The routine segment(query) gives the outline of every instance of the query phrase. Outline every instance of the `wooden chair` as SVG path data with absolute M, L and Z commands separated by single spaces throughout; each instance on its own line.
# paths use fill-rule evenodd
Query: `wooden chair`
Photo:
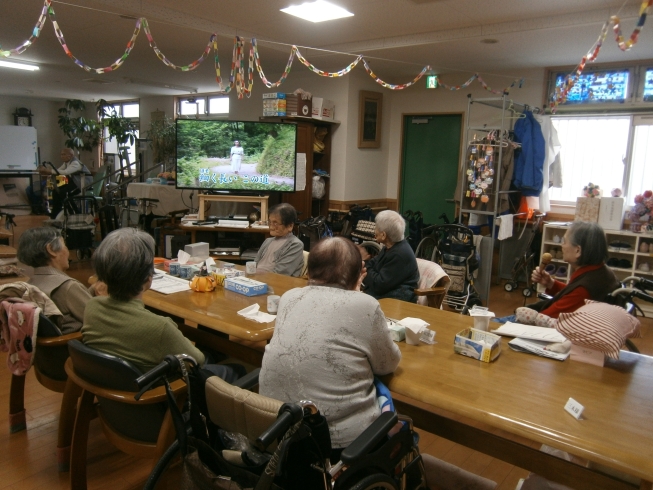
M 74 385 L 69 387 L 67 383 L 67 376 L 64 365 L 68 357 L 68 341 L 81 339 L 81 333 L 77 332 L 63 335 L 57 326 L 41 313 L 39 321 L 35 354 L 33 367 L 35 371 L 35 376 L 39 383 L 48 389 L 60 393 L 64 393 L 61 406 L 57 452 L 59 471 L 67 471 L 70 451 L 70 443 L 77 402 L 79 391 Z M 24 396 L 25 376 L 12 375 L 11 379 L 9 403 L 9 416 L 10 434 L 26 429 L 26 411 L 24 405 Z
M 97 416 L 107 439 L 117 448 L 130 455 L 153 458 L 153 466 L 173 441 L 175 437 L 171 416 L 166 403 L 166 395 L 163 387 L 158 387 L 146 393 L 137 401 L 134 397 L 138 390 L 135 381 L 142 373 L 133 364 L 118 357 L 103 353 L 87 346 L 78 341 L 72 341 L 69 345 L 70 357 L 65 365 L 69 383 L 73 383 L 81 389 L 81 394 L 73 432 L 70 466 L 70 476 L 71 490 L 86 490 L 87 445 L 90 421 Z M 180 405 L 184 403 L 186 387 L 183 381 L 177 380 L 172 386 Z
M 417 258 L 417 262 L 420 278 L 417 289 L 415 289 L 415 293 L 418 297 L 417 303 L 435 308 L 440 308 L 443 300 L 450 285 L 451 281 L 449 277 L 439 265 L 428 260 Z

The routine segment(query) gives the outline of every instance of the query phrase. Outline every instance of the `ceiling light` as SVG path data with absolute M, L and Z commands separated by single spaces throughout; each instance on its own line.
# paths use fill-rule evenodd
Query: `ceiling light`
M 36 71 L 40 70 L 39 66 L 30 64 L 16 62 L 10 61 L 5 61 L 1 60 L 0 63 L 0 67 L 12 68 L 17 69 L 31 71 Z
M 324 0 L 317 0 L 317 1 L 296 6 L 291 6 L 280 10 L 289 14 L 315 23 L 352 16 L 355 15 L 343 8 L 330 3 Z
M 495 44 L 499 42 L 499 40 L 497 39 L 487 38 L 489 39 L 482 39 L 480 42 L 484 44 Z

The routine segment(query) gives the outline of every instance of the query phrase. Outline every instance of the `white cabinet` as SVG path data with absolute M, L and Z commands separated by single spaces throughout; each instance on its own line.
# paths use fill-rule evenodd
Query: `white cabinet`
M 609 259 L 607 264 L 615 273 L 618 279 L 622 280 L 629 276 L 638 276 L 653 280 L 653 235 L 622 230 L 620 231 L 606 231 L 608 246 Z M 566 232 L 568 226 L 557 223 L 545 223 L 543 231 L 541 254 L 548 252 L 554 257 L 552 262 L 556 268 L 553 277 L 567 283 L 570 274 L 566 263 L 562 259 L 560 241 Z M 560 269 L 565 268 L 566 272 Z

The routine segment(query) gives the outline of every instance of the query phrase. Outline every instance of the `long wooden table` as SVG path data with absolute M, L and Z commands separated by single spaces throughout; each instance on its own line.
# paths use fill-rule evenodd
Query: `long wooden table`
M 636 487 L 543 453 L 536 448 L 495 435 L 496 429 L 556 448 L 642 479 L 642 488 L 649 488 L 653 477 L 653 358 L 621 351 L 620 361 L 610 362 L 604 368 L 569 360 L 563 362 L 513 351 L 507 345 L 508 339 L 502 339 L 502 353 L 493 363 L 485 363 L 453 353 L 453 343 L 456 332 L 473 325 L 470 317 L 384 298 L 379 304 L 389 318 L 419 317 L 430 323 L 430 328 L 436 331 L 436 344 L 412 346 L 401 341 L 402 360 L 396 372 L 386 379 L 399 411 L 413 417 L 416 426 L 454 441 L 578 489 L 597 488 L 615 489 Z M 570 396 L 586 407 L 582 419 L 578 421 L 562 409 Z
M 437 333 L 436 344 L 415 346 L 399 343 L 403 358 L 396 372 L 386 379 L 399 411 L 412 417 L 418 427 L 577 489 L 633 489 L 637 486 L 549 455 L 538 450 L 541 443 L 641 479 L 640 488 L 650 489 L 653 478 L 653 358 L 621 351 L 621 359 L 602 368 L 569 360 L 562 362 L 509 350 L 506 339 L 502 340 L 502 352 L 498 359 L 488 364 L 453 353 L 453 341 L 455 333 L 473 324 L 470 317 L 398 301 L 385 299 L 379 302 L 387 317 L 399 319 L 409 316 L 425 319 Z M 220 288 L 214 293 L 187 292 L 165 295 L 149 291 L 144 296 L 145 305 L 185 320 L 184 334 L 193 340 L 222 348 L 250 363 L 260 365 L 262 352 L 231 342 L 227 336 L 248 340 L 267 340 L 272 336 L 274 324 L 258 324 L 237 315 L 237 311 L 255 302 L 265 311 L 267 296 L 247 297 Z M 306 285 L 306 280 L 270 274 L 257 274 L 255 278 L 271 285 L 275 294 Z M 585 406 L 582 420 L 576 420 L 562 409 L 570 396 Z M 520 438 L 535 442 L 526 445 Z M 223 335 L 212 335 L 207 328 Z

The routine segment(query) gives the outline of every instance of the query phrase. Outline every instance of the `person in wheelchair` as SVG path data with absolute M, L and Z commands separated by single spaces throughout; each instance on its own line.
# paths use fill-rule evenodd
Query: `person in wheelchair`
M 334 454 L 339 455 L 336 449 L 346 447 L 381 414 L 376 395 L 373 376 L 393 373 L 401 358 L 400 351 L 389 335 L 386 320 L 377 300 L 358 291 L 365 276 L 365 270 L 356 246 L 350 240 L 337 237 L 320 240 L 311 251 L 308 261 L 308 287 L 289 290 L 280 300 L 274 334 L 265 350 L 260 377 L 260 394 L 289 403 L 308 398 L 317 405 L 328 421 Z
M 245 373 L 244 368 L 238 365 L 227 365 L 207 364 L 204 353 L 195 347 L 180 331 L 174 321 L 170 318 L 158 315 L 146 309 L 141 296 L 151 285 L 154 278 L 154 239 L 148 234 L 130 227 L 112 231 L 102 242 L 93 255 L 93 265 L 99 281 L 106 283 L 108 296 L 92 298 L 87 304 L 84 316 L 84 324 L 81 330 L 84 344 L 103 352 L 114 355 L 131 362 L 144 373 L 156 366 L 168 355 L 185 354 L 192 356 L 203 368 L 231 383 Z
M 55 220 L 63 207 L 63 202 L 67 197 L 79 194 L 84 187 L 86 176 L 91 176 L 91 173 L 88 169 L 81 161 L 76 158 L 73 150 L 69 148 L 65 148 L 61 150 L 60 155 L 63 165 L 56 170 L 41 165 L 38 170 L 40 174 L 49 176 L 58 174 L 67 176 L 71 178 L 69 183 L 55 189 L 50 217 Z
M 69 267 L 69 251 L 59 229 L 49 226 L 27 229 L 20 237 L 17 253 L 17 260 L 35 269 L 29 282 L 50 297 L 63 315 L 61 331 L 66 334 L 79 331 L 82 326 L 86 304 L 93 296 L 103 294 L 104 286 L 101 282 L 97 282 L 88 289 L 80 282 L 64 273 Z
M 406 223 L 403 217 L 395 211 L 387 210 L 379 212 L 375 219 L 375 240 L 384 246 L 376 257 L 371 258 L 369 252 L 363 247 L 359 246 L 360 253 L 367 269 L 367 275 L 362 283 L 365 292 L 377 299 L 386 298 L 393 298 L 415 303 L 417 298 L 414 292 L 419 280 L 419 273 L 415 254 L 405 238 Z
M 303 252 L 303 242 L 292 233 L 297 217 L 297 213 L 294 207 L 287 203 L 282 203 L 272 207 L 269 212 L 268 220 L 271 238 L 266 239 L 261 246 L 255 259 L 258 271 L 269 272 L 296 277 L 300 276 L 304 265 Z
M 572 223 L 562 239 L 561 246 L 564 261 L 568 263 L 571 273 L 570 281 L 566 284 L 553 278 L 549 273 L 537 267 L 533 272 L 531 278 L 534 283 L 541 284 L 546 287 L 546 294 L 554 297 L 528 306 L 547 316 L 555 319 L 561 314 L 575 311 L 585 304 L 585 300 L 604 301 L 610 293 L 620 287 L 620 283 L 614 273 L 606 264 L 608 257 L 608 247 L 605 233 L 601 226 L 595 223 L 577 221 Z

